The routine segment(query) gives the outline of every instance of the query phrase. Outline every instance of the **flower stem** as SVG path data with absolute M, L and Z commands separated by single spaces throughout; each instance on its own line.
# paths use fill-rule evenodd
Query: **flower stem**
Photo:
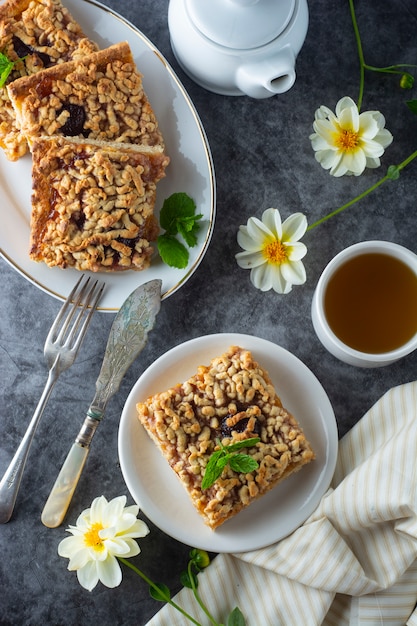
M 159 594 L 157 595 L 163 596 L 166 602 L 181 613 L 185 617 L 196 626 L 200 626 L 202 625 L 198 622 L 171 599 L 168 595 L 164 596 L 163 591 L 161 588 L 150 579 L 138 568 L 129 561 L 121 557 L 118 557 L 119 561 L 131 569 L 137 574 L 153 589 Z
M 416 65 L 408 64 L 398 64 L 385 67 L 377 67 L 369 65 L 364 62 L 364 68 L 370 71 L 384 73 L 399 74 L 403 74 L 406 68 L 416 68 Z
M 360 81 L 358 98 L 357 105 L 358 111 L 360 111 L 362 103 L 363 98 L 364 86 L 364 82 L 365 64 L 361 39 L 357 22 L 354 7 L 354 0 L 349 0 L 350 11 L 357 47 L 360 65 Z
M 337 209 L 333 211 L 328 214 L 307 227 L 307 231 L 311 230 L 344 210 L 365 197 L 384 183 L 388 180 L 392 180 L 393 178 L 389 168 L 387 174 L 373 185 L 354 198 Z M 403 169 L 417 157 L 417 150 L 416 150 L 397 166 L 393 168 L 399 173 Z
M 364 84 L 365 70 L 382 73 L 402 75 L 405 71 L 405 68 L 415 68 L 417 66 L 412 64 L 398 64 L 385 67 L 377 67 L 366 64 L 364 57 L 361 39 L 356 17 L 354 6 L 354 0 L 349 0 L 350 13 L 356 42 L 360 66 L 360 80 L 357 107 L 360 113 L 364 91 Z
M 214 626 L 222 626 L 217 623 L 204 604 L 201 599 L 197 590 L 197 585 L 196 587 L 194 575 L 192 569 L 192 561 L 190 560 L 188 564 L 188 575 L 193 593 L 196 600 L 203 611 L 213 625 Z

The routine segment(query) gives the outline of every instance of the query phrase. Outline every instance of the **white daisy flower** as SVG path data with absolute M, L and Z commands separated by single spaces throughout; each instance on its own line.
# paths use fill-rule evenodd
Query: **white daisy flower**
M 313 127 L 315 132 L 310 137 L 317 161 L 334 176 L 338 177 L 345 174 L 358 176 L 364 171 L 365 167 L 374 168 L 378 167 L 385 148 L 391 144 L 393 136 L 385 127 L 385 118 L 380 112 L 376 111 L 359 112 L 355 103 L 350 97 L 344 97 L 337 103 L 335 114 L 325 106 L 321 106 L 316 112 Z
M 273 207 L 264 211 L 261 221 L 255 217 L 248 218 L 247 225 L 240 226 L 237 236 L 238 245 L 245 251 L 237 253 L 235 257 L 240 268 L 251 269 L 250 278 L 253 285 L 264 292 L 272 289 L 278 293 L 285 294 L 291 291 L 292 285 L 303 284 L 306 280 L 306 273 L 301 259 L 306 255 L 307 247 L 298 240 L 305 234 L 307 226 L 307 219 L 302 213 L 296 213 L 290 216 L 282 223 L 279 211 Z
M 116 557 L 122 557 L 127 558 L 135 556 L 141 551 L 134 538 L 143 537 L 150 533 L 147 525 L 136 517 L 140 509 L 136 505 L 125 507 L 127 497 L 123 496 L 115 498 L 109 502 L 103 495 L 93 501 L 91 508 L 83 511 L 77 520 L 76 526 L 69 526 L 68 531 L 73 535 L 62 540 L 58 547 L 58 554 L 69 559 L 68 569 L 77 571 L 78 580 L 83 587 L 90 591 L 96 586 L 99 580 L 106 586 L 112 588 L 118 586 L 122 579 L 122 575 L 119 563 Z

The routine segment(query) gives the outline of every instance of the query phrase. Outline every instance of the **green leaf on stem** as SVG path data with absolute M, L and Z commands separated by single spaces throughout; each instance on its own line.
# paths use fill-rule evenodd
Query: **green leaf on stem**
M 397 180 L 399 177 L 400 173 L 400 169 L 398 166 L 394 165 L 390 165 L 388 168 L 387 173 L 387 177 L 392 180 Z
M 182 571 L 180 575 L 180 581 L 183 586 L 184 587 L 189 588 L 193 588 L 191 581 L 190 575 L 188 571 Z M 195 574 L 191 573 L 195 581 Z
M 149 591 L 152 598 L 158 601 L 166 602 L 171 599 L 171 594 L 169 588 L 165 584 L 161 583 L 155 583 L 154 586 L 149 586 Z
M 246 622 L 242 613 L 238 607 L 236 607 L 230 614 L 227 622 L 227 626 L 245 626 Z
M 414 99 L 414 100 L 405 101 L 410 110 L 415 114 L 417 114 L 417 100 Z

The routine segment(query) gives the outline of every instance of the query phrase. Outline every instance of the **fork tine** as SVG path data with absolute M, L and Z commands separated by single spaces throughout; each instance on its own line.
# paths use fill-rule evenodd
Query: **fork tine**
M 72 307 L 68 314 L 54 340 L 62 343 L 65 336 L 77 312 L 79 312 L 75 319 L 73 328 L 77 331 L 80 321 L 88 303 L 89 293 L 86 301 L 82 304 L 91 278 L 87 277 L 86 281 L 83 283 L 79 281 L 76 286 L 80 285 L 80 291 L 72 296 L 71 298 L 72 292 L 68 298 L 63 308 L 63 312 L 65 313 L 67 308 Z M 94 288 L 98 281 L 96 281 L 93 287 Z
M 58 313 L 51 327 L 46 339 L 46 342 L 52 342 L 56 340 L 61 322 L 66 314 L 70 306 L 72 307 L 64 325 L 64 329 L 67 328 L 73 316 L 75 311 L 80 303 L 83 292 L 86 286 L 82 286 L 80 293 L 79 293 L 75 302 L 74 301 L 75 296 L 80 285 L 86 276 L 83 274 L 79 279 L 71 291 Z M 90 279 L 88 277 L 86 283 L 87 285 Z
M 104 289 L 104 283 L 99 283 L 99 281 L 95 281 L 87 295 L 85 302 L 72 329 L 71 330 L 66 342 L 76 354 L 82 342 L 95 310 Z M 78 335 L 76 335 L 83 315 L 89 306 L 90 310 L 85 318 Z
M 91 288 L 85 300 L 84 299 L 91 278 L 87 278 L 86 282 L 81 287 L 81 289 L 76 298 L 68 304 L 72 307 L 60 330 L 55 339 L 56 342 L 69 347 L 70 342 L 69 337 L 65 337 L 68 329 L 72 337 L 78 329 L 80 322 L 89 303 Z M 96 281 L 92 287 L 93 291 L 98 281 Z M 70 330 L 70 324 L 73 322 L 72 328 Z M 75 318 L 73 323 L 74 316 Z

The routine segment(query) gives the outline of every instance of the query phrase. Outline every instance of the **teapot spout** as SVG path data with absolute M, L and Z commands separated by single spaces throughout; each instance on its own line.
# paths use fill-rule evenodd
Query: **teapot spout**
M 250 63 L 243 63 L 237 68 L 235 79 L 237 87 L 245 94 L 253 98 L 262 99 L 286 92 L 292 87 L 296 79 L 295 66 L 295 56 L 291 46 L 286 45 L 277 52 L 274 56 L 251 61 Z

